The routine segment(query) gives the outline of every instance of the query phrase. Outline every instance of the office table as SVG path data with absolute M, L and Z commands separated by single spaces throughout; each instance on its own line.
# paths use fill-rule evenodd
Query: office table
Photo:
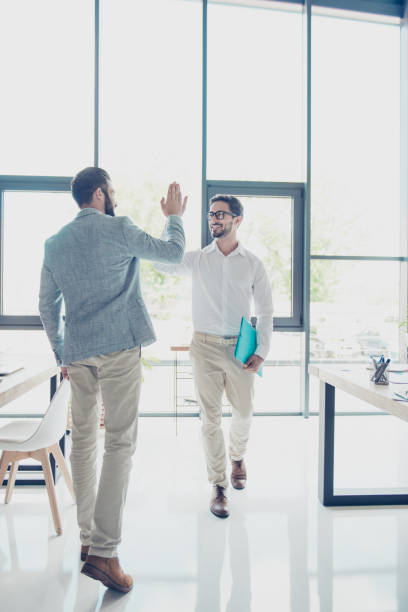
M 0 426 L 1 424 L 1 419 L 20 418 L 42 418 L 44 413 L 28 412 L 7 412 L 7 404 L 27 393 L 46 381 L 50 379 L 50 400 L 53 396 L 57 387 L 57 377 L 59 369 L 52 356 L 14 355 L 2 355 L 1 360 L 18 364 L 23 366 L 23 368 L 6 376 L 1 376 L 0 389 Z M 32 485 L 41 485 L 45 484 L 44 479 L 37 479 L 17 477 L 15 485 L 27 484 Z M 18 469 L 19 473 L 26 472 L 39 472 L 42 470 L 36 465 L 20 465 Z M 50 460 L 54 480 L 55 482 L 55 461 L 51 455 Z M 63 454 L 65 449 L 65 440 L 61 439 L 60 444 Z M 4 481 L 4 485 L 8 481 Z
M 390 384 L 386 386 L 377 385 L 370 381 L 371 372 L 364 365 L 332 364 L 309 364 L 309 373 L 320 378 L 319 434 L 319 466 L 318 487 L 319 499 L 324 506 L 397 505 L 408 505 L 408 493 L 396 490 L 375 492 L 371 490 L 365 492 L 353 490 L 336 494 L 334 487 L 334 441 L 335 419 L 335 392 L 336 388 L 341 390 L 403 420 L 408 422 L 408 403 L 395 401 L 392 397 L 395 390 L 400 393 L 408 389 L 408 385 L 396 385 Z M 404 376 L 408 381 L 408 372 Z

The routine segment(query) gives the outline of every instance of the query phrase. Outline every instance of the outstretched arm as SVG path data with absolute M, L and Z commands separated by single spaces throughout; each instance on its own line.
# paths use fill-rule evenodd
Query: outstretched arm
M 185 238 L 182 221 L 180 217 L 172 214 L 168 219 L 167 239 L 163 239 L 155 238 L 135 225 L 128 217 L 123 217 L 122 224 L 124 239 L 129 251 L 129 256 L 155 261 L 178 263 L 182 261 L 185 245 Z
M 167 230 L 166 239 L 158 239 L 145 232 L 135 225 L 128 217 L 124 217 L 122 221 L 122 226 L 125 242 L 127 245 L 131 256 L 155 261 L 176 263 L 180 263 L 183 257 L 185 245 L 185 236 L 181 217 L 185 210 L 187 202 L 187 197 L 182 200 L 180 187 L 177 183 L 173 183 L 169 186 L 166 200 L 162 197 L 161 206 L 163 213 L 167 218 Z

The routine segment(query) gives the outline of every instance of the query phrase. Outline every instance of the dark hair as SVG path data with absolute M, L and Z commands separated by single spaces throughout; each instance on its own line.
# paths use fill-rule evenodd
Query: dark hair
M 71 182 L 71 191 L 73 197 L 79 206 L 90 203 L 94 192 L 98 188 L 106 189 L 110 177 L 106 171 L 101 168 L 95 167 L 87 167 L 76 174 L 76 175 Z
M 243 217 L 244 211 L 243 206 L 239 199 L 234 196 L 230 195 L 219 194 L 214 196 L 210 200 L 210 207 L 214 203 L 218 201 L 222 201 L 228 204 L 231 212 L 235 215 Z

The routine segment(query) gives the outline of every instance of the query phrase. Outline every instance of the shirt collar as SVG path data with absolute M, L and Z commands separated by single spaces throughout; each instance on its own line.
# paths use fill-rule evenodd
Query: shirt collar
M 241 242 L 239 240 L 237 247 L 227 256 L 230 257 L 238 255 L 245 256 L 245 250 Z M 225 257 L 218 247 L 216 239 L 214 239 L 206 248 L 207 253 L 208 252 L 217 252 L 224 257 Z

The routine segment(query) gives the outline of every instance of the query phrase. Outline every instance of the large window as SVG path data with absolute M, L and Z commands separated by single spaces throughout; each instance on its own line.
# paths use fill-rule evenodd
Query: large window
M 244 6 L 235 5 L 219 2 L 210 2 L 208 6 L 208 148 L 207 177 L 212 180 L 269 181 L 303 181 L 302 170 L 302 10 L 295 5 L 293 10 L 274 10 L 273 3 L 267 2 Z
M 93 2 L 89 0 L 14 0 L 0 3 L 0 79 L 1 85 L 0 108 L 0 174 L 70 176 L 80 168 L 93 163 Z
M 398 323 L 403 314 L 400 310 L 400 277 L 407 265 L 397 259 L 402 255 L 400 237 L 400 33 L 398 25 L 371 22 L 358 19 L 325 16 L 315 13 L 312 18 L 312 160 L 311 202 L 312 216 L 311 251 L 311 285 L 310 358 L 315 359 L 366 360 L 369 355 L 385 353 L 393 359 L 398 358 Z
M 0 3 L 0 75 L 3 91 L 0 97 L 0 326 L 5 345 L 10 345 L 14 328 L 42 329 L 37 311 L 40 270 L 44 240 L 76 215 L 76 206 L 69 194 L 71 177 L 81 168 L 96 163 L 110 172 L 117 194 L 119 212 L 155 236 L 160 236 L 165 224 L 159 203 L 171 181 L 178 180 L 190 201 L 184 219 L 188 251 L 201 248 L 209 241 L 206 213 L 210 197 L 220 192 L 238 194 L 245 206 L 245 219 L 238 233 L 242 243 L 264 261 L 274 291 L 275 331 L 263 381 L 259 381 L 257 412 L 298 412 L 306 398 L 308 360 L 366 361 L 368 354 L 386 353 L 395 360 L 401 350 L 400 320 L 405 319 L 407 268 L 405 227 L 407 202 L 400 202 L 400 81 L 406 79 L 406 67 L 400 63 L 400 19 L 323 9 L 324 0 L 305 5 L 301 1 L 232 0 L 16 0 Z M 153 412 L 165 403 L 161 392 L 171 384 L 172 344 L 187 344 L 192 334 L 190 279 L 158 273 L 150 261 L 141 262 L 142 291 L 159 340 L 144 355 L 156 361 L 144 380 L 156 388 Z M 369 3 L 372 11 L 397 12 L 397 2 Z M 317 406 L 313 381 L 310 395 Z M 272 394 L 278 399 L 276 408 L 269 400 Z M 31 332 L 39 347 L 40 333 Z
M 184 193 L 189 194 L 189 206 L 185 218 L 188 248 L 200 248 L 201 150 L 202 81 L 201 76 L 202 54 L 202 3 L 194 0 L 164 0 L 136 2 L 132 0 L 101 0 L 100 133 L 100 164 L 107 169 L 120 189 L 118 197 L 123 211 L 137 216 L 147 224 L 147 229 L 158 230 L 163 225 L 159 202 L 172 180 L 180 182 Z
M 3 310 L 3 315 L 38 315 L 38 301 L 40 277 L 38 272 L 41 268 L 43 257 L 43 245 L 46 239 L 57 232 L 63 225 L 72 220 L 77 212 L 70 193 L 9 191 L 4 191 L 4 228 L 3 255 L 5 263 L 3 274 L 3 289 L 4 293 Z
M 400 256 L 399 226 L 400 210 L 400 26 L 315 15 L 312 20 L 312 243 L 311 251 L 313 255 Z
M 165 224 L 160 205 L 160 198 L 166 194 L 168 185 L 173 180 L 180 182 L 184 194 L 190 196 L 184 220 L 188 250 L 200 248 L 201 224 L 201 150 L 202 82 L 201 74 L 202 56 L 202 3 L 194 0 L 166 0 L 135 2 L 131 0 L 101 0 L 100 139 L 100 165 L 108 170 L 116 186 L 120 214 L 127 214 L 141 227 L 159 238 Z M 166 276 L 156 271 L 151 263 L 144 261 L 141 267 L 141 279 L 143 294 L 159 340 L 148 352 L 155 359 L 171 359 L 170 345 L 187 341 L 191 335 L 191 291 L 189 279 Z
M 0 177 L 0 232 L 2 239 L 0 245 L 0 326 L 12 327 L 21 325 L 27 327 L 39 328 L 41 324 L 38 309 L 38 301 L 40 281 L 40 272 L 43 259 L 45 240 L 74 218 L 79 209 L 70 194 L 70 180 L 61 178 L 19 177 Z

